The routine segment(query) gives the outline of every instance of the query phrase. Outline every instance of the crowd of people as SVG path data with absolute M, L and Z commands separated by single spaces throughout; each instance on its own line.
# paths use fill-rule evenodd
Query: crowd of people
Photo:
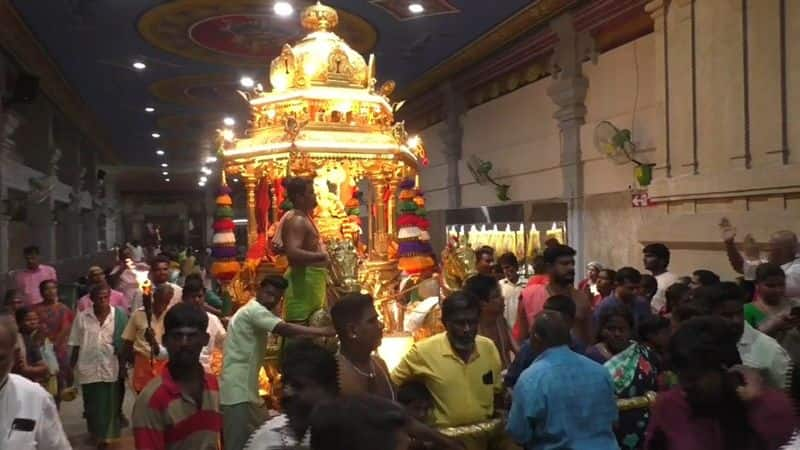
M 442 294 L 439 301 L 443 331 L 416 342 L 393 369 L 377 354 L 384 330 L 372 296 L 348 293 L 330 307 L 331 327 L 314 327 L 281 317 L 277 311 L 292 281 L 274 274 L 261 279 L 253 299 L 233 313 L 218 299 L 201 271 L 175 274 L 175 262 L 166 255 L 153 255 L 147 264 L 133 261 L 136 246 L 120 248 L 118 265 L 112 268 L 91 267 L 87 272 L 88 292 L 71 308 L 60 301 L 56 270 L 40 263 L 36 247 L 25 249 L 27 267 L 12 274 L 13 288 L 6 293 L 0 314 L 0 434 L 8 448 L 71 449 L 59 420 L 60 403 L 81 396 L 87 429 L 97 448 L 112 446 L 124 428 L 131 426 L 136 449 L 241 449 L 386 450 L 614 449 L 737 450 L 778 449 L 790 441 L 797 426 L 794 404 L 800 397 L 800 374 L 793 369 L 800 356 L 800 267 L 797 237 L 791 232 L 775 233 L 763 262 L 750 250 L 741 255 L 728 228 L 723 235 L 732 267 L 744 276 L 731 282 L 704 268 L 682 277 L 669 271 L 671 250 L 658 243 L 643 246 L 644 274 L 632 266 L 612 268 L 595 261 L 587 264 L 587 279 L 575 280 L 575 250 L 552 242 L 534 262 L 534 276 L 524 277 L 514 254 L 496 255 L 490 247 L 477 248 L 475 272 L 458 291 Z M 279 410 L 267 410 L 259 390 L 259 376 L 271 334 L 284 339 L 280 360 Z M 137 398 L 128 418 L 121 407 L 127 390 Z M 316 343 L 317 338 L 338 337 L 338 353 Z M 144 292 L 138 285 L 145 272 L 153 292 Z M 307 259 L 317 268 L 326 259 L 310 253 Z

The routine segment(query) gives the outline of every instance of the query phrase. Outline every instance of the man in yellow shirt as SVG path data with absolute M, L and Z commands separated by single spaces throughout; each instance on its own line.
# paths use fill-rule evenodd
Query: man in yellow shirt
M 397 386 L 411 380 L 423 381 L 434 399 L 433 424 L 438 428 L 456 427 L 479 424 L 488 424 L 494 418 L 496 401 L 502 393 L 501 360 L 495 344 L 488 338 L 477 335 L 480 307 L 478 299 L 464 292 L 455 292 L 445 299 L 442 305 L 442 320 L 446 331 L 415 344 L 392 373 L 391 378 Z M 487 431 L 457 436 L 468 450 L 495 450 L 516 448 L 506 436 L 501 425 L 495 424 Z

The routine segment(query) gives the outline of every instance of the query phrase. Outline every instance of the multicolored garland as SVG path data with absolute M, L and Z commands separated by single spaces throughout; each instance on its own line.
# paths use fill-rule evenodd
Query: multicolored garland
M 415 189 L 415 183 L 413 179 L 405 179 L 400 185 L 398 208 L 399 214 L 397 221 L 398 231 L 398 267 L 407 274 L 416 274 L 431 268 L 436 264 L 433 258 L 433 250 L 430 244 L 430 236 L 428 231 L 430 224 L 426 218 L 425 201 L 422 191 Z
M 240 265 L 237 259 L 237 252 L 233 218 L 231 190 L 223 177 L 216 199 L 215 220 L 213 224 L 214 234 L 212 240 L 212 255 L 215 260 L 211 267 L 211 273 L 220 283 L 225 284 L 231 281 L 240 270 Z

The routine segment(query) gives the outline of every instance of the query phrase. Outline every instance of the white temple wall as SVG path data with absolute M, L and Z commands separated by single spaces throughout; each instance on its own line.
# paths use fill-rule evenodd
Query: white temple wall
M 597 65 L 586 62 L 583 73 L 589 81 L 586 122 L 581 131 L 582 158 L 584 165 L 584 260 L 599 260 L 616 267 L 627 264 L 641 266 L 640 246 L 632 243 L 664 242 L 674 251 L 672 269 L 682 274 L 699 267 L 708 267 L 732 277 L 716 227 L 722 217 L 729 217 L 743 235 L 748 232 L 764 243 L 772 232 L 785 228 L 800 232 L 800 60 L 800 2 L 785 1 L 785 16 L 781 19 L 778 0 L 748 2 L 746 33 L 740 3 L 726 0 L 687 0 L 671 2 L 665 11 L 659 0 L 648 5 L 655 22 L 655 32 L 599 56 Z M 492 187 L 476 185 L 464 162 L 472 153 L 493 163 L 497 180 L 511 185 L 512 201 L 534 201 L 561 197 L 560 135 L 547 89 L 552 80 L 546 78 L 467 111 L 463 119 L 463 153 L 460 168 L 463 207 L 499 204 Z M 653 181 L 648 190 L 656 205 L 649 208 L 632 208 L 628 188 L 634 184 L 633 165 L 614 165 L 595 151 L 592 138 L 596 123 L 606 119 L 620 128 L 630 128 L 642 159 L 655 165 Z M 447 209 L 444 150 L 440 123 L 422 132 L 433 164 L 421 174 L 430 210 Z M 666 13 L 667 58 L 664 51 L 664 18 Z M 783 20 L 785 50 L 781 48 L 780 29 Z

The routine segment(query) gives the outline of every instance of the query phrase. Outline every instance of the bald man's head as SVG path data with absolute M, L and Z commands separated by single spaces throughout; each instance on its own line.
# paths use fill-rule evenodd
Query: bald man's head
M 535 317 L 531 332 L 531 343 L 534 348 L 539 353 L 549 348 L 565 345 L 569 345 L 571 341 L 570 331 L 560 312 L 544 310 Z
M 797 236 L 794 232 L 786 230 L 783 230 L 776 232 L 771 236 L 769 244 L 769 261 L 773 263 L 781 265 L 792 261 L 795 259 L 798 252 L 798 240 Z

